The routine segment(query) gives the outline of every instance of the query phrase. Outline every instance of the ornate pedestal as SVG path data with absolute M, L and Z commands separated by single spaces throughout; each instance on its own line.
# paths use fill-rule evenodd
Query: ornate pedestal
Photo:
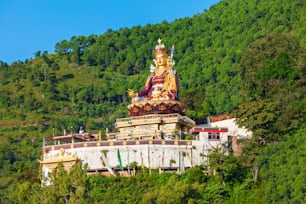
M 186 105 L 178 101 L 172 100 L 148 100 L 150 101 L 136 102 L 133 103 L 128 106 L 128 110 L 129 118 L 119 118 L 116 120 L 115 127 L 120 131 L 116 133 L 109 133 L 106 137 L 110 140 L 130 140 L 167 139 L 182 139 L 185 133 L 195 126 L 195 122 L 186 116 L 184 116 Z
M 184 114 L 185 112 L 186 106 L 185 104 L 178 101 L 172 100 L 149 100 L 151 101 L 146 101 L 133 103 L 127 106 L 129 116 L 138 116 L 154 114 L 164 114 L 177 113 L 181 115 L 186 115 Z

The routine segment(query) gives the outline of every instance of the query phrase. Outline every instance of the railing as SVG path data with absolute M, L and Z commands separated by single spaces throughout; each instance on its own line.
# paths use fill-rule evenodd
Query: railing
M 129 118 L 121 118 L 116 120 L 116 128 L 129 127 L 129 126 L 140 125 L 162 123 L 170 123 L 181 122 L 194 124 L 194 121 L 191 120 L 186 117 L 184 117 L 179 114 L 153 114 L 155 115 L 137 116 Z
M 136 145 L 185 145 L 192 145 L 192 141 L 190 140 L 153 140 L 150 139 L 146 140 L 131 140 L 111 141 L 101 141 L 83 142 L 66 144 L 50 145 L 43 146 L 43 150 L 44 152 L 48 152 L 54 150 L 67 149 L 80 148 L 106 146 L 115 146 Z
M 182 116 L 176 113 L 174 114 L 155 114 L 140 116 L 135 116 L 128 118 L 120 118 L 115 121 L 117 122 L 121 122 L 133 120 L 140 120 L 147 119 L 158 118 L 163 117 L 161 118 L 174 117 L 178 117 L 178 116 L 182 117 Z

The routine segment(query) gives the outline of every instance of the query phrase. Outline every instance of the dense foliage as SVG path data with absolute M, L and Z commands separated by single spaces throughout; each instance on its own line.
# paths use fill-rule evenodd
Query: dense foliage
M 54 182 L 50 187 L 41 187 L 40 183 L 28 181 L 21 182 L 15 191 L 8 195 L 7 199 L 19 203 L 65 203 L 66 200 L 72 203 L 171 203 L 289 203 L 305 203 L 305 176 L 306 169 L 305 165 L 306 159 L 305 155 L 306 147 L 304 142 L 306 138 L 305 133 L 306 127 L 304 126 L 299 129 L 295 135 L 286 135 L 282 141 L 278 144 L 265 147 L 262 154 L 257 158 L 261 167 L 260 182 L 253 182 L 252 178 L 248 176 L 247 169 L 242 166 L 238 158 L 231 156 L 226 157 L 218 153 L 210 158 L 219 161 L 221 156 L 223 162 L 210 166 L 224 171 L 224 184 L 222 181 L 222 175 L 210 176 L 203 173 L 205 169 L 202 165 L 187 170 L 181 175 L 170 173 L 159 174 L 154 170 L 150 175 L 148 169 L 137 169 L 136 176 L 128 177 L 121 177 L 87 176 L 85 169 L 78 165 L 68 174 L 61 165 L 51 176 Z
M 74 36 L 69 40 L 64 40 L 56 44 L 54 54 L 40 51 L 35 52 L 34 58 L 9 64 L 0 61 L 0 202 L 11 203 L 22 201 L 30 203 L 64 203 L 67 195 L 73 202 L 92 202 L 102 203 L 112 197 L 114 203 L 127 202 L 162 203 L 278 203 L 282 202 L 305 203 L 305 128 L 306 16 L 306 3 L 302 0 L 285 1 L 237 0 L 223 0 L 203 13 L 169 23 L 165 21 L 160 24 L 110 30 L 101 35 L 81 36 Z M 240 122 L 254 132 L 254 138 L 246 143 L 244 154 L 238 159 L 231 156 L 225 157 L 217 153 L 212 154 L 210 166 L 218 170 L 216 177 L 205 176 L 200 166 L 180 176 L 171 174 L 157 175 L 140 174 L 130 178 L 85 177 L 83 170 L 79 167 L 69 174 L 61 169 L 53 177 L 63 180 L 49 188 L 40 188 L 38 160 L 43 138 L 51 137 L 53 128 L 56 134 L 61 134 L 62 130 L 77 131 L 81 125 L 89 132 L 105 131 L 105 127 L 111 129 L 116 118 L 127 116 L 126 106 L 129 102 L 126 89 L 141 89 L 148 74 L 153 55 L 152 50 L 160 37 L 168 48 L 175 44 L 175 61 L 180 80 L 180 100 L 188 105 L 187 115 L 194 119 L 201 119 L 209 115 L 232 113 L 241 118 Z M 68 177 L 75 178 L 77 183 Z
M 267 140 L 272 140 L 279 139 L 280 136 L 298 127 L 304 119 L 305 109 L 304 96 L 305 98 L 305 85 L 306 81 L 305 76 L 306 59 L 305 52 L 297 40 L 289 36 L 279 34 L 266 37 L 254 42 L 246 51 L 240 61 L 238 71 L 241 75 L 242 84 L 241 91 L 243 101 L 238 110 L 241 123 L 254 131 L 256 135 Z

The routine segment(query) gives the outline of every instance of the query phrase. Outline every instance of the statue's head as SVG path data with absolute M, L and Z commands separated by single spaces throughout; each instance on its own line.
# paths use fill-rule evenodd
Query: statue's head
M 156 61 L 156 64 L 160 66 L 164 66 L 167 65 L 168 56 L 167 51 L 167 50 L 164 45 L 165 44 L 161 44 L 161 39 L 159 39 L 158 42 L 160 44 L 156 45 L 154 52 L 154 56 Z

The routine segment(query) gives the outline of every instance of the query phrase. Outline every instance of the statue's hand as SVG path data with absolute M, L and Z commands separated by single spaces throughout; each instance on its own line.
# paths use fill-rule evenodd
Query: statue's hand
M 131 98 L 135 98 L 137 96 L 134 91 L 135 90 L 129 89 L 128 88 L 128 93 Z

